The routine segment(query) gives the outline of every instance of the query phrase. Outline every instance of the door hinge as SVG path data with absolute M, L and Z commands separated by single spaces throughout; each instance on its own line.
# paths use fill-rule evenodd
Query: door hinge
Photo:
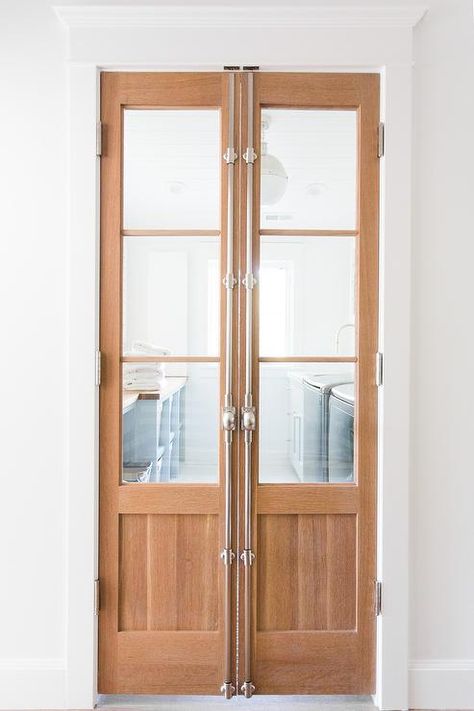
M 383 354 L 380 352 L 376 352 L 375 375 L 375 382 L 377 387 L 381 387 L 383 384 L 383 374 L 384 376 L 383 367 Z
M 378 616 L 382 614 L 382 582 L 377 580 L 375 583 L 375 615 Z
M 98 615 L 100 610 L 100 582 L 97 578 L 94 582 L 94 615 Z
M 377 156 L 380 158 L 384 156 L 385 152 L 385 124 L 381 121 L 378 126 L 377 141 Z
M 102 143 L 103 125 L 101 121 L 99 121 L 96 125 L 96 156 L 98 157 L 102 156 Z
M 101 373 L 102 369 L 101 360 L 101 351 L 97 348 L 95 355 L 95 382 L 96 386 L 100 386 L 101 382 Z

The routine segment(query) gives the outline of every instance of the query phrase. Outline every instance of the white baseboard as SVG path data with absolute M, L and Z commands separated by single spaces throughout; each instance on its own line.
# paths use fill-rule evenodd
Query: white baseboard
M 0 709 L 66 709 L 66 668 L 64 659 L 0 659 Z
M 419 659 L 410 661 L 409 670 L 409 701 L 411 709 L 424 709 L 437 710 L 441 709 L 474 710 L 474 659 L 431 659 L 425 660 Z

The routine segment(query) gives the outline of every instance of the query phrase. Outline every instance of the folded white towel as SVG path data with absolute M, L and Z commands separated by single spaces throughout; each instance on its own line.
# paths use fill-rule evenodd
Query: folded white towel
M 146 355 L 170 355 L 172 350 L 157 345 L 142 341 L 136 340 L 132 342 L 131 355 L 135 354 Z
M 165 371 L 162 364 L 156 363 L 131 363 L 126 365 L 124 369 L 124 373 L 129 377 L 153 377 L 157 376 L 160 377 L 164 376 Z

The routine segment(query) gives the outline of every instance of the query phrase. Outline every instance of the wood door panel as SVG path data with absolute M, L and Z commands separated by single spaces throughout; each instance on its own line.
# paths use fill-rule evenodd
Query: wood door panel
M 119 607 L 119 631 L 162 630 L 176 631 L 193 630 L 216 630 L 218 623 L 218 519 L 216 515 L 161 515 L 128 514 L 120 516 Z
M 220 682 L 220 667 L 218 661 L 219 648 L 222 643 L 221 635 L 217 632 L 173 632 L 156 631 L 152 632 L 119 632 L 118 637 L 118 658 L 120 685 L 117 693 L 187 693 L 206 694 L 214 694 L 216 685 Z
M 320 515 L 298 514 L 266 514 L 258 516 L 258 538 L 259 542 L 258 573 L 257 629 L 261 631 L 280 630 L 350 630 L 356 627 L 356 555 L 357 517 L 353 514 Z
M 260 693 L 285 694 L 289 693 L 334 694 L 348 694 L 350 689 L 360 689 L 360 665 L 357 636 L 354 632 L 340 633 L 336 636 L 333 632 L 324 632 L 312 633 L 300 631 L 258 632 L 256 638 L 257 651 L 259 663 L 255 671 L 255 683 Z

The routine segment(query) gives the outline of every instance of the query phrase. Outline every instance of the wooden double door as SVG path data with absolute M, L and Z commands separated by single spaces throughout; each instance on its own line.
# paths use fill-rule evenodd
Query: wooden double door
M 377 390 L 375 381 L 378 299 L 378 169 L 379 76 L 374 74 L 280 73 L 228 71 L 220 73 L 102 73 L 101 82 L 102 157 L 101 162 L 101 232 L 100 545 L 99 692 L 109 694 L 290 694 L 366 694 L 374 691 L 375 645 L 376 458 Z

